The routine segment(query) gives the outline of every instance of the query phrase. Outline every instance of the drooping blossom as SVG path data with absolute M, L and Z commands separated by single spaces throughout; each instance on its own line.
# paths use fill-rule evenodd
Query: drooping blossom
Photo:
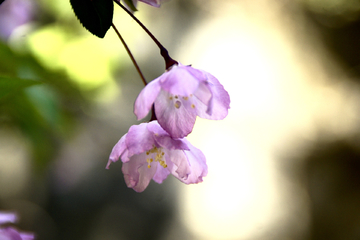
M 203 181 L 203 177 L 207 176 L 207 167 L 205 157 L 201 151 L 193 146 L 185 139 L 174 139 L 159 125 L 157 121 L 153 121 L 149 123 L 143 123 L 131 126 L 129 130 L 118 142 L 114 147 L 110 155 L 106 168 L 108 169 L 110 164 L 119 160 L 123 161 L 122 170 L 125 181 L 128 187 L 133 189 L 138 192 L 144 191 L 148 185 L 151 179 L 160 184 L 165 180 L 170 173 L 182 182 L 186 184 L 198 183 Z
M 18 220 L 16 214 L 12 213 L 4 212 L 0 212 L 0 239 L 3 240 L 34 240 L 34 234 L 32 233 L 27 233 L 18 231 L 16 228 L 9 226 L 2 226 L 2 225 L 10 223 L 14 223 Z
M 138 120 L 144 118 L 148 113 L 154 103 L 155 114 L 160 125 L 165 130 L 174 138 L 181 138 L 187 136 L 192 130 L 197 116 L 207 119 L 218 120 L 224 119 L 227 116 L 230 103 L 230 98 L 228 93 L 216 78 L 209 73 L 202 70 L 196 69 L 190 66 L 186 66 L 179 63 L 174 65 L 162 75 L 149 83 L 145 87 L 140 93 L 136 100 L 134 108 L 134 112 Z

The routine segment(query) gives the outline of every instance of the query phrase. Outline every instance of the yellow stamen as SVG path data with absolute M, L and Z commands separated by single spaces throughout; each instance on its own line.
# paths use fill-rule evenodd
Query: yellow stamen
M 149 165 L 153 162 L 159 162 L 160 165 L 165 168 L 167 167 L 167 165 L 164 158 L 165 153 L 162 150 L 162 148 L 158 148 L 154 146 L 152 149 L 146 152 L 147 153 L 152 154 L 150 155 L 154 158 L 147 158 L 146 161 L 148 164 L 148 168 L 151 168 L 151 165 Z

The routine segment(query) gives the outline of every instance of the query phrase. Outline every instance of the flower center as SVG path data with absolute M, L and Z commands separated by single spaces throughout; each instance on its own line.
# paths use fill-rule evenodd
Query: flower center
M 188 96 L 184 96 L 180 97 L 177 95 L 170 95 L 169 100 L 173 101 L 174 102 L 174 106 L 177 110 L 178 109 L 182 106 L 182 100 L 187 101 L 188 101 L 190 96 L 190 100 L 193 96 L 193 94 L 190 94 L 189 98 Z M 190 105 L 194 110 L 195 106 L 194 104 L 193 104 Z
M 164 168 L 168 167 L 164 159 L 164 154 L 165 154 L 162 150 L 162 148 L 158 148 L 155 146 L 150 150 L 145 153 L 149 156 L 146 160 L 148 164 L 148 168 L 151 168 L 150 162 L 151 164 L 154 160 L 155 158 L 155 162 L 159 162 L 160 165 Z

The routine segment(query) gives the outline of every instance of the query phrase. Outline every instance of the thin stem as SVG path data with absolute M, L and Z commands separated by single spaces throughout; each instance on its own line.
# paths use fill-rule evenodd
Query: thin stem
M 161 56 L 164 58 L 166 66 L 166 69 L 168 69 L 173 65 L 178 63 L 178 62 L 172 59 L 169 55 L 167 50 L 156 38 L 136 17 L 124 6 L 120 3 L 120 0 L 114 0 L 115 3 L 119 5 L 122 9 L 132 17 L 140 26 L 150 37 L 155 43 L 158 47 L 159 47 Z
M 143 82 L 146 87 L 147 83 L 138 65 L 129 48 L 119 32 L 113 23 L 112 22 L 112 26 L 116 33 L 120 39 L 126 50 L 133 63 Z

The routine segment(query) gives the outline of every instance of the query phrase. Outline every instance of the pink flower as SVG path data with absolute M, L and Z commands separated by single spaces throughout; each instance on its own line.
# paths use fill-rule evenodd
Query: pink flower
M 189 184 L 203 182 L 202 178 L 207 175 L 207 167 L 205 157 L 201 151 L 193 146 L 185 139 L 172 139 L 169 134 L 161 128 L 156 120 L 151 122 L 131 126 L 127 134 L 122 137 L 114 147 L 110 155 L 106 168 L 108 169 L 110 164 L 119 160 L 119 157 L 123 163 L 122 169 L 127 186 L 138 192 L 144 191 L 148 185 L 151 179 L 160 184 L 165 180 L 170 173 L 184 183 Z
M 181 138 L 187 136 L 192 130 L 197 116 L 208 119 L 217 120 L 223 119 L 227 116 L 230 103 L 230 98 L 228 93 L 214 76 L 202 70 L 195 69 L 190 66 L 186 66 L 179 63 L 174 65 L 167 71 L 159 77 L 149 83 L 140 93 L 136 100 L 134 108 L 134 112 L 138 120 L 144 118 L 150 110 L 153 104 L 155 108 L 155 114 L 160 125 L 166 131 L 174 138 Z
M 12 227 L 8 226 L 4 227 L 0 227 L 0 239 L 3 240 L 33 240 L 34 238 L 34 234 L 30 233 L 26 233 L 20 232 L 16 229 Z M 17 221 L 17 217 L 15 213 L 10 213 L 0 212 L 0 225 L 8 223 L 14 223 Z

